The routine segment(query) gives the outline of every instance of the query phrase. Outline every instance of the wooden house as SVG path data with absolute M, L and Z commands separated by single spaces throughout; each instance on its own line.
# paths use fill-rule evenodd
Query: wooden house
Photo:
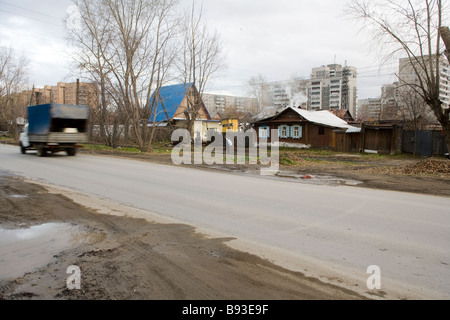
M 176 84 L 162 87 L 154 92 L 151 97 L 149 103 L 149 107 L 153 109 L 149 121 L 149 126 L 154 126 L 162 127 L 170 125 L 175 128 L 186 128 L 186 113 L 188 106 L 188 95 L 191 97 L 199 94 L 196 88 L 193 84 Z M 212 118 L 200 97 L 201 104 L 196 117 L 191 134 L 192 139 L 200 137 L 204 142 L 206 139 L 206 134 L 208 130 L 222 131 L 220 120 L 216 117 Z
M 277 129 L 280 146 L 303 148 L 315 147 L 336 149 L 336 136 L 337 132 L 359 132 L 359 128 L 351 126 L 344 120 L 336 116 L 327 110 L 315 111 L 310 111 L 299 108 L 292 107 L 288 107 L 273 116 L 263 119 L 257 121 L 252 124 L 257 133 L 258 141 L 265 141 L 272 143 L 271 130 Z

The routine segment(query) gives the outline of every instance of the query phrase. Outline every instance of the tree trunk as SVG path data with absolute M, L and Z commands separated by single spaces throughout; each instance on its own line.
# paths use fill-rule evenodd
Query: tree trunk
M 439 30 L 441 34 L 441 38 L 442 38 L 446 47 L 446 49 L 445 53 L 450 63 L 450 29 L 447 27 L 441 27 Z
M 445 139 L 447 148 L 447 152 L 450 152 L 450 120 L 447 120 L 445 127 L 443 124 L 443 130 L 445 135 Z M 444 112 L 446 115 L 447 113 L 447 119 L 448 119 L 448 112 Z
M 441 122 L 446 139 L 447 151 L 448 152 L 450 152 L 450 117 L 449 119 L 450 114 L 450 110 L 444 110 L 444 116 L 442 120 L 444 123 Z M 442 38 L 446 47 L 445 53 L 450 64 L 450 29 L 447 27 L 441 27 L 439 30 L 441 34 L 441 38 Z

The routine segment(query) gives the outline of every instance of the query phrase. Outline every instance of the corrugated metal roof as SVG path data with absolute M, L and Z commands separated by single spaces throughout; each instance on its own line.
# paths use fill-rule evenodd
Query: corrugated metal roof
M 350 127 L 346 121 L 338 117 L 332 113 L 327 110 L 314 111 L 310 111 L 298 108 L 289 107 L 293 110 L 299 114 L 308 121 L 311 122 L 331 127 L 342 128 L 346 128 Z
M 352 126 L 348 126 L 350 127 L 346 130 L 346 133 L 359 133 L 361 132 L 361 128 Z
M 289 109 L 293 110 L 297 113 L 303 118 L 308 121 L 316 124 L 335 128 L 344 129 L 346 130 L 346 133 L 355 133 L 360 132 L 360 128 L 349 125 L 346 121 L 340 118 L 327 110 L 311 111 L 293 107 L 287 107 L 276 114 L 280 114 L 285 111 Z M 270 120 L 277 117 L 277 115 L 269 117 L 258 121 Z
M 168 121 L 172 120 L 175 114 L 186 95 L 189 90 L 193 84 L 191 83 L 189 84 L 181 84 L 165 86 L 159 89 L 159 97 L 160 98 L 156 99 L 157 104 L 156 108 L 152 112 L 149 120 L 152 124 L 156 117 L 156 122 Z M 149 102 L 149 107 L 151 107 L 154 102 L 155 97 L 157 92 L 155 91 L 152 95 Z

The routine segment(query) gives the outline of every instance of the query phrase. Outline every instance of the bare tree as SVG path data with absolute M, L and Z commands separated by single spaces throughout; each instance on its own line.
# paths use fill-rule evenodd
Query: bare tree
M 259 74 L 259 75 L 251 77 L 248 82 L 248 93 L 251 97 L 256 99 L 258 107 L 258 112 L 265 108 L 274 102 L 269 98 L 268 89 L 268 83 L 266 79 L 263 75 Z
M 361 122 L 361 123 L 364 122 L 368 121 L 370 118 L 369 108 L 368 104 L 360 104 L 360 105 L 358 108 L 356 117 L 356 121 Z
M 29 62 L 24 56 L 17 56 L 12 48 L 8 47 L 0 47 L 0 119 L 9 131 L 13 134 L 15 139 L 18 139 L 17 120 L 20 117 L 25 118 L 26 106 L 26 101 L 22 101 L 18 95 L 18 94 L 24 87 L 28 70 Z
M 422 97 L 414 91 L 410 90 L 400 90 L 399 96 L 396 101 L 398 113 L 399 115 L 406 125 L 406 128 L 412 130 L 424 130 L 429 123 L 432 122 L 432 112 L 428 104 L 426 104 Z
M 115 118 L 121 120 L 126 136 L 130 128 L 137 145 L 141 151 L 150 151 L 154 127 L 148 127 L 152 107 L 149 102 L 152 91 L 158 89 L 164 82 L 168 75 L 169 69 L 175 55 L 171 50 L 170 44 L 176 33 L 176 28 L 178 21 L 174 15 L 176 0 L 75 0 L 75 4 L 81 9 L 81 31 L 71 32 L 81 50 L 76 58 L 80 65 L 100 86 L 102 111 L 101 122 L 105 124 L 105 118 L 112 106 L 115 111 L 115 116 L 123 115 L 125 119 Z
M 372 32 L 372 42 L 383 49 L 389 48 L 390 52 L 384 58 L 389 59 L 399 54 L 407 57 L 411 69 L 414 75 L 413 79 L 402 79 L 399 74 L 400 83 L 409 87 L 421 97 L 430 107 L 446 134 L 446 144 L 450 150 L 450 109 L 444 107 L 440 96 L 441 66 L 443 49 L 441 45 L 440 29 L 442 24 L 444 9 L 444 2 L 440 0 L 389 0 L 376 2 L 364 0 L 353 0 L 348 7 L 348 11 L 351 15 L 364 23 L 363 28 Z
M 109 67 L 108 61 L 112 59 L 113 54 L 110 47 L 113 37 L 110 12 L 107 10 L 104 2 L 92 0 L 73 0 L 74 3 L 79 11 L 79 23 L 69 28 L 69 40 L 78 50 L 74 51 L 73 58 L 77 65 L 77 67 L 85 73 L 85 77 L 98 85 L 99 91 L 99 106 L 98 110 L 92 110 L 91 123 L 97 126 L 101 141 L 106 144 L 112 147 L 117 147 L 121 133 L 120 118 L 121 111 L 117 104 L 112 103 L 111 90 L 111 79 L 112 73 Z
M 225 68 L 225 59 L 221 52 L 221 42 L 218 32 L 211 33 L 204 19 L 204 15 L 202 7 L 197 11 L 194 1 L 189 12 L 185 13 L 184 23 L 182 31 L 183 41 L 183 47 L 178 60 L 178 69 L 186 88 L 187 104 L 184 114 L 187 121 L 187 129 L 192 132 L 194 123 L 203 107 L 202 96 L 209 81 L 221 70 Z

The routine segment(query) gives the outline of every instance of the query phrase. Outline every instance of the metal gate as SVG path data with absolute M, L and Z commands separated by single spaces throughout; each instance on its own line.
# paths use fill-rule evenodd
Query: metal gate
M 402 152 L 406 153 L 410 153 L 422 156 L 428 156 L 443 155 L 448 152 L 447 147 L 445 141 L 445 135 L 441 131 L 421 130 L 413 131 L 415 130 L 404 130 L 402 136 Z

